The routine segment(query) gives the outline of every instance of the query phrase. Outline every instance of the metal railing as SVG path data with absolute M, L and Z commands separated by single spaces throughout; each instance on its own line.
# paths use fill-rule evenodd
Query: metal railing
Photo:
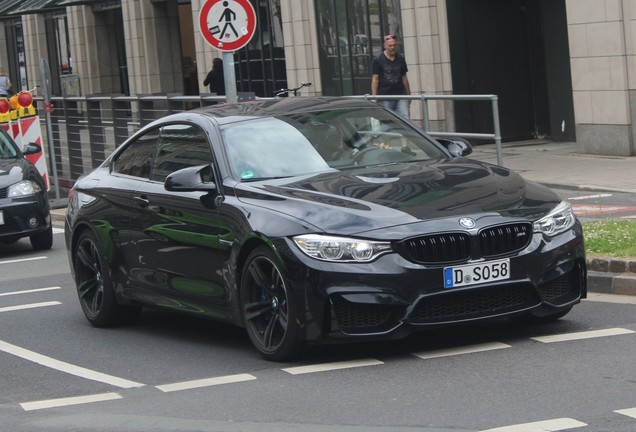
M 133 133 L 154 120 L 170 114 L 226 101 L 226 97 L 203 94 L 199 96 L 168 95 L 113 96 L 53 97 L 50 102 L 53 106 L 53 111 L 47 116 L 51 124 L 45 124 L 45 115 L 39 116 L 42 127 L 44 146 L 47 152 L 48 164 L 59 178 L 54 179 L 56 196 L 60 197 L 59 188 L 68 189 L 83 173 L 91 170 L 101 164 L 110 153 Z M 407 96 L 348 96 L 354 98 L 385 100 L 406 99 L 421 100 L 423 117 L 421 127 L 432 136 L 469 138 L 493 140 L 497 146 L 497 163 L 502 166 L 501 151 L 501 139 L 497 100 L 497 95 L 434 95 L 422 94 Z M 492 107 L 494 134 L 432 131 L 430 125 L 428 100 L 491 101 Z M 44 113 L 44 100 L 36 96 L 35 101 L 39 113 Z M 238 101 L 253 97 L 248 94 L 239 94 Z

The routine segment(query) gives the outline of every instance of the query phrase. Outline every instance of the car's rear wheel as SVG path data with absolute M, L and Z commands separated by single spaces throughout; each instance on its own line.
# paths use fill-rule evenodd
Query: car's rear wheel
M 31 245 L 34 250 L 47 250 L 51 248 L 53 243 L 53 230 L 51 225 L 46 230 L 32 235 L 29 237 Z
M 262 246 L 253 251 L 248 258 L 241 278 L 241 290 L 242 306 L 247 332 L 253 344 L 266 359 L 276 361 L 288 360 L 297 353 L 301 345 L 299 338 L 299 326 L 293 298 L 290 294 L 290 285 L 284 274 L 279 260 L 268 247 Z
M 121 305 L 116 301 L 110 268 L 102 247 L 94 234 L 87 230 L 80 234 L 74 254 L 74 264 L 76 284 L 81 307 L 86 317 L 91 324 L 97 327 L 106 327 L 122 323 L 135 317 L 139 312 L 141 308 Z

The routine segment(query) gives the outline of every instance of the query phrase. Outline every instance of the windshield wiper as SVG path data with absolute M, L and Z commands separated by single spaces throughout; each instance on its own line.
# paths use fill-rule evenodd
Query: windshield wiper
M 292 177 L 294 176 L 272 176 L 270 177 L 255 177 L 243 179 L 241 179 L 241 182 L 255 182 L 259 181 L 270 180 L 283 179 Z

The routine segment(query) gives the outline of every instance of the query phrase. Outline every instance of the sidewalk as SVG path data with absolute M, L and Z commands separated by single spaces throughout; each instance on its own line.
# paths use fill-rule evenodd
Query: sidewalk
M 636 193 L 636 157 L 620 157 L 577 154 L 576 143 L 543 143 L 526 142 L 520 143 L 503 144 L 501 153 L 502 165 L 519 173 L 525 178 L 549 186 L 577 190 Z M 590 292 L 630 295 L 636 295 L 636 257 L 631 259 L 621 259 L 602 257 L 588 257 L 588 288 Z M 471 158 L 482 161 L 497 164 L 497 150 L 494 144 L 476 146 Z M 63 226 L 64 207 L 52 210 L 52 216 L 56 226 Z
M 521 142 L 502 145 L 502 165 L 519 173 L 525 178 L 551 187 L 555 186 L 581 190 L 636 193 L 636 157 L 624 157 L 578 154 L 576 144 L 568 142 L 558 143 L 543 143 Z M 468 157 L 482 161 L 497 164 L 497 150 L 494 144 L 475 146 L 473 154 Z

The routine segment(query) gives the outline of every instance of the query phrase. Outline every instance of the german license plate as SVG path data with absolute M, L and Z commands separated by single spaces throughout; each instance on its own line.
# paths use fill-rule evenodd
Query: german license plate
M 446 289 L 473 285 L 502 280 L 506 280 L 510 278 L 510 259 L 501 259 L 503 260 L 489 261 L 477 264 L 449 267 L 444 268 L 444 287 Z
M 4 217 L 3 212 L 4 211 L 0 210 L 0 225 L 4 224 Z

